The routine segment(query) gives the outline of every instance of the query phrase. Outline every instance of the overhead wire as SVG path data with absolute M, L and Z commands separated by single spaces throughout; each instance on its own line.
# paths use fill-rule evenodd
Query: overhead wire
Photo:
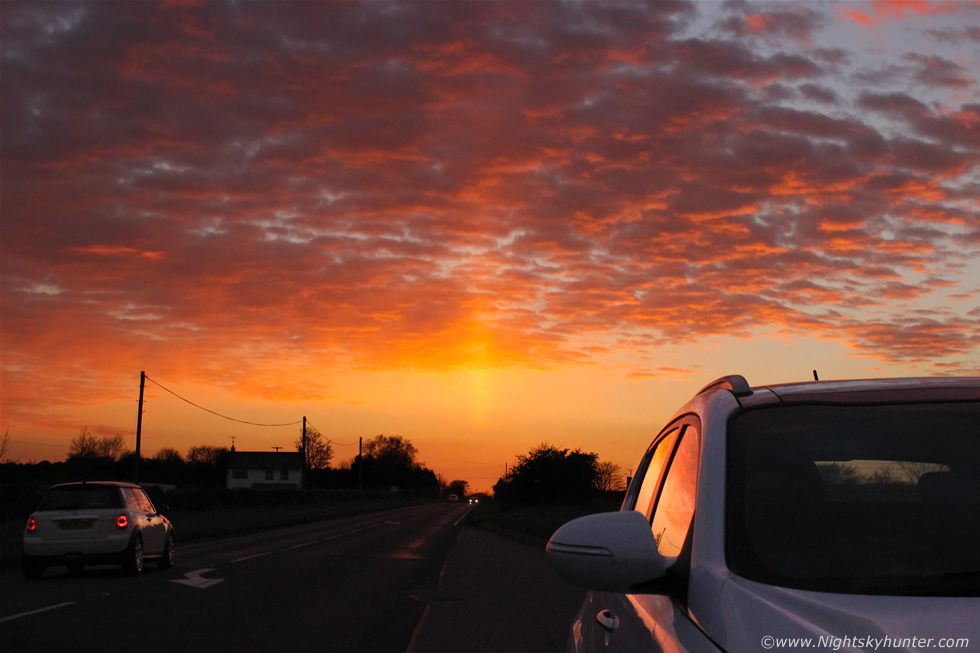
M 335 445 L 340 446 L 353 446 L 357 444 L 356 442 L 352 443 L 340 443 L 332 440 L 328 438 L 323 438 L 328 442 Z M 308 418 L 306 421 L 308 428 L 311 428 L 322 436 L 322 432 L 314 426 L 312 424 Z
M 145 376 L 146 379 L 170 394 L 199 409 L 230 421 L 254 426 L 267 427 L 276 427 L 291 426 L 299 424 L 303 421 L 299 420 L 293 422 L 276 424 L 260 423 L 243 420 L 227 416 L 199 405 L 183 397 L 152 379 L 148 376 Z

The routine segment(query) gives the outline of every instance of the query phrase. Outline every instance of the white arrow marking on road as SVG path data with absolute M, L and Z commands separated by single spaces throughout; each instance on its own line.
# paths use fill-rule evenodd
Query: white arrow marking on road
M 182 584 L 201 589 L 205 589 L 223 581 L 225 579 L 219 578 L 203 578 L 202 574 L 215 570 L 211 568 L 203 568 L 186 573 L 184 579 L 171 580 L 171 582 Z

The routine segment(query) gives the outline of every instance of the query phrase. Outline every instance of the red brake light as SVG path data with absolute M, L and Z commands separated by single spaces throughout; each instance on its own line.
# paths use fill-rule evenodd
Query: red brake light
M 32 532 L 37 530 L 37 523 L 34 517 L 30 517 L 27 522 L 27 530 Z
M 125 529 L 128 525 L 128 520 L 125 514 L 122 514 L 117 517 L 116 525 L 118 528 Z

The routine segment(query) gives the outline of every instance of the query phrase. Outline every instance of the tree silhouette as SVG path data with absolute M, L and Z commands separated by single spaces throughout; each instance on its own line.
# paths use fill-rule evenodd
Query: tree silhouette
M 307 425 L 306 442 L 306 449 L 304 452 L 302 435 L 298 438 L 294 444 L 299 452 L 303 454 L 307 470 L 313 470 L 328 469 L 330 460 L 333 458 L 333 450 L 330 442 L 324 439 L 322 435 L 315 429 Z
M 447 493 L 456 495 L 461 499 L 466 496 L 469 483 L 464 480 L 455 480 L 447 485 Z
M 596 462 L 596 476 L 594 484 L 595 488 L 600 491 L 622 491 L 626 489 L 626 482 L 621 472 L 621 467 L 613 462 Z
M 78 436 L 71 440 L 67 461 L 92 460 L 117 461 L 125 455 L 125 439 L 120 435 L 99 437 L 90 433 L 87 427 L 82 427 Z
M 597 454 L 584 452 L 579 449 L 572 451 L 561 449 L 547 443 L 543 443 L 525 455 L 519 455 L 517 464 L 511 468 L 506 478 L 500 480 L 494 488 L 495 498 L 505 506 L 520 504 L 547 504 L 580 502 L 592 495 L 597 475 Z

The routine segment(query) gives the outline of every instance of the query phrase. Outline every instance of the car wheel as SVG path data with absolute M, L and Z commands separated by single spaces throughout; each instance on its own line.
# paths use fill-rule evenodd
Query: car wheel
M 22 558 L 22 571 L 25 578 L 30 579 L 37 579 L 41 578 L 45 570 L 45 565 L 36 561 L 25 554 Z
M 171 568 L 174 566 L 175 556 L 175 538 L 172 531 L 167 534 L 163 551 L 161 557 L 158 562 L 158 566 L 163 569 Z
M 123 566 L 126 572 L 132 575 L 138 575 L 142 572 L 144 559 L 143 543 L 141 535 L 137 534 L 134 538 L 132 543 L 129 548 L 126 555 Z

